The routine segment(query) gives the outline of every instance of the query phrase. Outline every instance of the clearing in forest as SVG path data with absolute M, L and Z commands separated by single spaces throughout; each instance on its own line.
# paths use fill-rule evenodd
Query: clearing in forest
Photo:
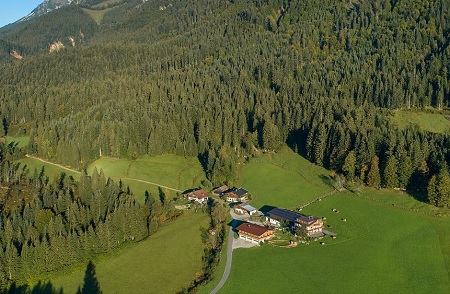
M 89 166 L 87 171 L 90 176 L 95 166 L 99 172 L 102 168 L 106 177 L 110 177 L 117 182 L 122 179 L 123 185 L 128 185 L 134 194 L 137 200 L 143 203 L 146 190 L 158 198 L 158 185 L 165 186 L 183 191 L 187 189 L 200 186 L 202 180 L 206 179 L 205 174 L 197 158 L 193 157 L 186 158 L 179 156 L 168 154 L 154 157 L 145 156 L 136 160 L 109 158 L 102 158 L 96 161 Z M 35 158 L 25 158 L 18 161 L 22 164 L 27 165 L 30 171 L 29 175 L 32 175 L 35 167 L 39 172 L 43 166 L 47 176 L 52 180 L 58 176 L 63 172 L 79 181 L 79 174 L 67 170 L 54 165 L 45 163 Z M 170 197 L 177 197 L 177 192 L 166 189 L 162 189 Z M 159 185 L 150 184 L 141 181 L 146 181 L 154 183 Z
M 402 129 L 406 128 L 409 125 L 418 125 L 420 129 L 431 132 L 436 133 L 444 133 L 450 131 L 450 115 L 446 115 L 439 113 L 434 113 L 411 111 L 401 110 L 397 110 L 391 120 L 397 126 Z
M 168 154 L 153 157 L 145 156 L 136 160 L 109 158 L 101 158 L 90 165 L 88 169 L 88 174 L 92 173 L 95 166 L 99 172 L 102 168 L 105 175 L 112 178 L 116 181 L 122 179 L 124 184 L 129 185 L 139 202 L 144 200 L 144 194 L 147 189 L 150 192 L 156 197 L 158 197 L 158 186 L 132 180 L 129 178 L 157 183 L 161 185 L 184 191 L 189 188 L 198 187 L 206 177 L 201 165 L 196 157 L 184 157 Z M 174 198 L 177 193 L 166 189 L 165 192 Z

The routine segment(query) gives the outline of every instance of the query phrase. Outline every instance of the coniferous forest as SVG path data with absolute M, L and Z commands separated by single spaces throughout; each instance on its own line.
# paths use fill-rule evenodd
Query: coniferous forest
M 157 199 L 147 192 L 143 206 L 137 202 L 127 187 L 123 187 L 121 183 L 117 184 L 95 169 L 90 177 L 84 171 L 78 182 L 63 173 L 51 181 L 43 171 L 34 170 L 30 175 L 29 170 L 12 161 L 18 154 L 3 144 L 0 144 L 0 153 L 2 174 L 0 180 L 2 184 L 1 201 L 0 223 L 2 228 L 0 235 L 0 288 L 6 287 L 11 281 L 23 281 L 73 264 L 85 262 L 98 255 L 110 253 L 129 242 L 137 242 L 155 232 L 157 228 L 167 220 L 177 217 L 181 213 L 175 209 L 172 202 L 168 201 L 162 191 Z
M 87 13 L 97 1 L 87 1 L 81 6 L 71 5 L 30 21 L 0 29 L 0 115 L 3 122 L 3 134 L 7 134 L 12 125 L 31 137 L 28 152 L 81 170 L 101 155 L 134 158 L 144 154 L 155 155 L 166 153 L 199 157 L 212 184 L 233 180 L 238 162 L 258 151 L 275 151 L 285 143 L 312 162 L 344 175 L 348 181 L 357 181 L 369 186 L 408 189 L 436 206 L 450 207 L 450 135 L 427 132 L 414 125 L 400 130 L 389 120 L 397 110 L 424 111 L 448 113 L 450 104 L 450 2 L 445 0 L 412 1 L 382 0 L 365 1 L 295 0 L 175 1 L 150 0 L 144 3 L 140 1 L 121 1 L 111 6 L 98 24 Z M 3 251 L 11 265 L 5 275 L 28 275 L 36 268 L 27 265 L 57 242 L 62 242 L 74 261 L 83 259 L 94 243 L 103 245 L 94 248 L 105 251 L 131 238 L 140 239 L 149 234 L 148 207 L 138 205 L 128 193 L 101 174 L 84 175 L 79 183 L 64 177 L 49 185 L 38 172 L 25 184 L 37 198 L 1 215 L 4 234 Z M 136 228 L 120 227 L 120 221 L 131 211 L 140 211 Z M 59 40 L 66 46 L 63 50 L 49 54 L 49 45 Z M 49 228 L 39 227 L 39 220 L 55 216 Z M 46 263 L 50 270 L 64 265 L 56 258 Z M 12 49 L 21 54 L 24 59 L 16 60 L 10 56 Z M 18 272 L 15 259 L 20 254 L 23 272 Z M 15 236 L 8 236 L 9 232 L 20 232 Z
M 414 126 L 399 130 L 388 120 L 396 109 L 446 111 L 450 103 L 449 60 L 449 20 L 450 4 L 446 1 L 281 1 L 206 1 L 182 2 L 149 1 L 145 4 L 127 1 L 106 12 L 101 24 L 97 26 L 81 7 L 71 5 L 34 20 L 1 30 L 2 47 L 17 48 L 25 59 L 2 58 L 0 104 L 1 115 L 8 125 L 23 125 L 32 138 L 28 151 L 51 160 L 81 169 L 99 156 L 130 157 L 168 153 L 199 157 L 212 183 L 233 179 L 237 161 L 244 156 L 251 156 L 255 149 L 274 150 L 285 143 L 313 162 L 371 186 L 411 188 L 428 194 L 430 202 L 440 206 L 449 206 L 450 193 L 440 193 L 448 180 L 449 134 L 426 133 Z M 74 37 L 76 45 L 48 55 L 48 43 L 59 40 L 65 42 L 70 35 Z

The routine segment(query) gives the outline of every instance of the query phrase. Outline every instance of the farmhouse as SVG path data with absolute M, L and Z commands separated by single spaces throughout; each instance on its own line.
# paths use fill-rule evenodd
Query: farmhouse
M 222 186 L 214 188 L 212 192 L 214 192 L 212 193 L 218 196 L 221 197 L 229 190 L 229 187 L 226 185 L 222 185 Z
M 312 216 L 308 216 L 284 209 L 276 208 L 268 212 L 267 217 L 266 216 L 268 222 L 276 226 L 281 226 L 283 223 L 288 224 L 291 228 L 295 229 L 295 227 L 306 227 L 306 235 L 311 236 L 317 235 L 322 233 L 323 225 L 323 219 Z
M 246 204 L 239 204 L 234 207 L 235 212 L 243 214 L 247 214 L 252 215 L 258 214 L 258 210 L 250 205 Z
M 249 192 L 246 190 L 240 187 L 240 188 L 233 187 L 233 188 L 227 191 L 225 195 L 226 197 L 227 202 L 232 202 L 230 203 L 239 202 L 246 200 Z
M 260 243 L 273 237 L 274 233 L 273 230 L 255 224 L 249 223 L 243 223 L 236 228 L 237 232 L 238 231 L 239 238 L 256 244 L 260 244 Z
M 195 201 L 202 204 L 207 202 L 209 198 L 209 193 L 208 193 L 202 189 L 197 189 L 195 190 L 183 193 L 184 198 L 185 198 L 191 201 Z

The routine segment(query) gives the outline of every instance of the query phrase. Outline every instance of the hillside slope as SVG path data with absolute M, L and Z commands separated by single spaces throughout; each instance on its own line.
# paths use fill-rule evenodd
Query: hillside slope
M 237 163 L 254 152 L 274 151 L 285 143 L 314 162 L 343 174 L 350 181 L 358 180 L 372 186 L 408 188 L 426 192 L 428 181 L 450 164 L 449 135 L 424 132 L 413 125 L 399 130 L 388 120 L 392 109 L 422 109 L 430 106 L 440 111 L 450 104 L 449 61 L 450 24 L 446 16 L 450 11 L 450 4 L 443 0 L 429 2 L 405 1 L 322 1 L 181 1 L 150 0 L 146 2 L 130 0 L 112 4 L 98 25 L 80 6 L 70 5 L 35 20 L 56 23 L 58 18 L 66 32 L 53 38 L 36 24 L 31 31 L 39 38 L 40 49 L 16 30 L 0 33 L 0 39 L 45 53 L 49 42 L 75 32 L 83 24 L 84 46 L 64 49 L 58 54 L 35 56 L 2 66 L 0 112 L 9 124 L 33 124 L 30 152 L 79 168 L 98 158 L 100 148 L 104 155 L 118 157 L 172 153 L 199 157 L 213 184 L 234 179 Z M 108 9 L 103 6 L 88 6 L 92 10 Z M 76 17 L 62 21 L 69 12 Z

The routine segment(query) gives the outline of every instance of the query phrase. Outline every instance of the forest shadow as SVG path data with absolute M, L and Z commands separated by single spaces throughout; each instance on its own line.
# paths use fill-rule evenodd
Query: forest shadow
M 427 197 L 426 192 L 422 191 L 423 190 L 412 189 L 408 189 L 407 188 L 406 193 L 412 197 L 416 200 L 421 202 L 429 204 L 429 201 Z
M 322 174 L 320 175 L 319 176 L 319 177 L 325 185 L 331 188 L 335 189 L 335 180 L 331 177 L 333 176 Z
M 287 146 L 293 151 L 303 157 L 306 158 L 306 143 L 305 145 L 306 140 L 307 132 L 303 130 L 299 129 L 297 130 L 292 130 L 288 135 L 286 141 Z
M 18 286 L 15 282 L 11 284 L 9 288 L 5 289 L 0 292 L 2 294 L 57 294 L 64 294 L 62 286 L 60 289 L 56 289 L 50 281 L 46 282 L 39 281 L 36 285 L 31 288 L 30 287 L 29 285 L 24 285 Z
M 98 294 L 102 293 L 100 286 L 100 285 L 96 276 L 96 272 L 94 263 L 90 260 L 85 271 L 84 282 L 82 288 L 78 288 L 77 294 Z
M 63 294 L 64 292 L 62 287 L 58 289 L 54 287 L 51 281 L 44 282 L 40 281 L 32 287 L 28 285 L 18 285 L 14 281 L 7 289 L 0 290 L 0 294 Z M 85 273 L 83 285 L 81 288 L 79 287 L 76 293 L 79 294 L 101 294 L 102 292 L 96 274 L 95 266 L 93 262 L 89 260 Z
M 204 153 L 198 154 L 197 158 L 202 167 L 203 170 L 206 176 L 208 173 L 208 154 L 206 150 Z

